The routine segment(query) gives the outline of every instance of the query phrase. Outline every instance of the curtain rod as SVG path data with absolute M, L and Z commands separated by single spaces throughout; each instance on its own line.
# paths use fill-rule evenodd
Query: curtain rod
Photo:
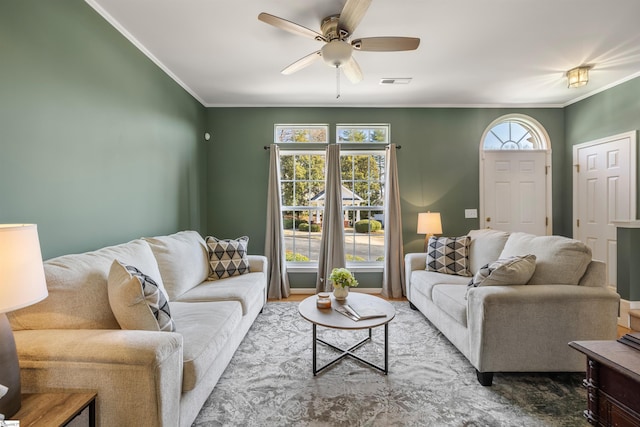
M 349 148 L 349 151 L 357 150 L 361 149 L 362 150 L 371 150 L 372 148 L 370 147 L 368 148 Z M 270 146 L 268 145 L 266 145 L 262 147 L 264 148 L 262 149 L 266 150 L 270 150 Z M 398 149 L 398 150 L 402 148 L 402 146 L 397 144 L 396 149 Z M 385 146 L 386 148 L 386 145 Z

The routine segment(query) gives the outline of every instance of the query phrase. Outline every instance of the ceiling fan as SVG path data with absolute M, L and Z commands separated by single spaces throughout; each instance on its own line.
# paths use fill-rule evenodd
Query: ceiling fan
M 259 20 L 286 31 L 326 43 L 322 48 L 294 62 L 282 70 L 282 74 L 288 75 L 307 67 L 317 60 L 322 58 L 327 65 L 343 70 L 348 79 L 353 83 L 358 83 L 364 78 L 360 67 L 352 55 L 354 50 L 367 51 L 405 51 L 418 49 L 420 38 L 406 37 L 371 37 L 351 40 L 353 33 L 367 11 L 372 0 L 347 0 L 340 14 L 331 15 L 323 19 L 320 26 L 322 34 L 288 20 L 263 12 L 258 15 Z

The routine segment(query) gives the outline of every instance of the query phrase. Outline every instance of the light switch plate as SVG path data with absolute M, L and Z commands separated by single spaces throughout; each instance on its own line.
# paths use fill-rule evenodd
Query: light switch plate
M 465 218 L 477 218 L 478 216 L 477 209 L 465 209 Z

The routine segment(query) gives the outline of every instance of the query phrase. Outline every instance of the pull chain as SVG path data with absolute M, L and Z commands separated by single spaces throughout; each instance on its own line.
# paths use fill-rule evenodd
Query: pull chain
M 340 98 L 340 74 L 339 65 L 336 65 L 336 99 Z

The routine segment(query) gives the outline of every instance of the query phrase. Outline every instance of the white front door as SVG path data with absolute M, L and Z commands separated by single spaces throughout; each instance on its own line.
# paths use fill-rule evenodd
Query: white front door
M 591 248 L 593 258 L 607 263 L 607 284 L 615 289 L 617 272 L 617 239 L 614 221 L 629 221 L 635 219 L 635 131 L 574 146 L 573 158 L 574 162 L 574 198 L 573 203 L 574 221 L 573 232 L 574 238 L 583 242 Z
M 484 228 L 491 228 L 510 232 L 517 231 L 525 232 L 537 235 L 547 235 L 550 228 L 547 212 L 550 204 L 547 195 L 547 152 L 536 150 L 501 150 L 499 151 L 483 151 L 483 170 L 481 188 L 481 216 L 480 225 Z

